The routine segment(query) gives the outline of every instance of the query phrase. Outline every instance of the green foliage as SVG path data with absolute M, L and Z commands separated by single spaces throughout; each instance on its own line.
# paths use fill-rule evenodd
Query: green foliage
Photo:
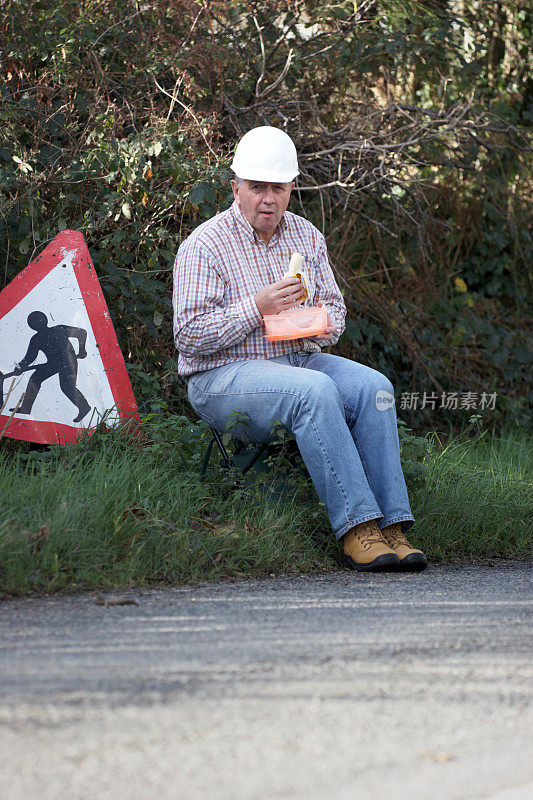
M 114 585 L 168 583 L 236 575 L 263 575 L 273 571 L 311 571 L 327 567 L 331 547 L 323 547 L 315 535 L 320 524 L 287 498 L 283 504 L 265 498 L 253 488 L 234 491 L 218 469 L 208 483 L 200 483 L 200 462 L 206 446 L 206 423 L 193 424 L 186 418 L 144 418 L 136 436 L 130 436 L 124 428 L 96 432 L 76 444 L 32 451 L 23 443 L 3 441 L 0 448 L 0 590 L 19 593 Z M 298 538 L 293 535 L 293 526 L 299 530 Z
M 0 9 L 0 290 L 63 228 L 79 229 L 86 237 L 142 412 L 190 414 L 172 338 L 171 278 L 175 252 L 186 234 L 231 202 L 229 158 L 238 135 L 256 123 L 284 126 L 295 138 L 301 155 L 303 185 L 326 184 L 327 188 L 294 196 L 294 208 L 323 228 L 349 311 L 347 330 L 335 352 L 376 366 L 390 376 L 398 391 L 497 391 L 502 399 L 491 418 L 496 425 L 509 415 L 519 424 L 525 417 L 531 357 L 523 341 L 530 329 L 525 298 L 532 285 L 526 260 L 532 244 L 526 216 L 527 177 L 524 135 L 533 109 L 530 42 L 532 17 L 528 4 L 512 0 L 501 3 L 399 0 L 371 5 L 361 20 L 354 2 L 199 2 L 178 0 L 133 5 L 127 0 L 88 2 L 38 0 L 28 15 L 26 2 L 7 0 Z M 450 113 L 471 95 L 469 125 L 439 134 L 444 123 L 434 115 Z M 413 426 L 461 425 L 461 416 L 415 414 L 409 421 Z M 359 189 L 342 194 L 349 175 Z M 359 139 L 351 140 L 353 120 L 360 126 Z
M 409 490 L 421 488 L 425 485 L 431 455 L 435 453 L 435 445 L 430 435 L 421 436 L 415 435 L 403 420 L 398 420 L 398 429 L 402 467 L 407 486 Z
M 451 440 L 445 447 L 439 448 L 429 462 L 423 491 L 417 490 L 412 496 L 412 507 L 417 523 L 417 540 L 433 552 L 436 558 L 447 559 L 459 549 L 464 559 L 505 557 L 513 553 L 529 559 L 531 555 L 531 532 L 533 528 L 533 464 L 531 440 L 524 437 L 523 432 L 508 432 L 501 437 L 474 432 L 474 436 Z M 472 429 L 476 427 L 478 420 L 472 420 Z
M 295 462 L 288 437 L 280 437 L 281 450 L 265 472 L 238 485 L 213 462 L 207 481 L 199 481 L 200 463 L 210 434 L 205 423 L 192 424 L 186 417 L 146 417 L 133 437 L 125 426 L 106 432 L 99 430 L 75 444 L 39 449 L 12 440 L 0 439 L 0 594 L 149 585 L 278 573 L 338 570 L 340 550 L 312 487 Z M 501 440 L 476 431 L 480 421 L 473 419 L 470 438 L 453 439 L 444 447 L 437 438 L 417 437 L 404 425 L 399 426 L 403 466 L 410 484 L 412 505 L 417 524 L 410 539 L 425 550 L 430 560 L 493 557 L 528 558 L 533 520 L 532 496 L 533 468 L 531 442 L 511 433 Z M 280 480 L 284 486 L 283 500 L 279 499 Z

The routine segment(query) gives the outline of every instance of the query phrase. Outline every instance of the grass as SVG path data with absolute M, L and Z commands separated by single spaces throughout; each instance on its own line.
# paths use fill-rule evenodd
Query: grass
M 428 553 L 435 559 L 466 558 L 472 559 L 497 557 L 530 558 L 533 527 L 533 449 L 531 440 L 514 433 L 501 437 L 485 436 L 475 441 L 454 441 L 442 449 L 438 449 L 428 461 L 424 486 L 412 493 L 413 512 L 417 521 L 416 531 Z
M 181 416 L 163 423 L 147 420 L 142 437 L 131 437 L 122 430 L 96 434 L 74 445 L 36 450 L 6 439 L 0 440 L 0 588 L 5 595 L 64 590 L 168 584 L 236 576 L 337 570 L 340 550 L 310 483 L 295 470 L 287 474 L 282 456 L 275 467 L 288 487 L 284 498 L 263 489 L 270 484 L 251 480 L 241 489 L 233 488 L 234 477 L 215 467 L 204 485 L 198 477 L 206 440 L 206 426 L 193 424 Z M 533 527 L 533 460 L 531 444 L 512 435 L 500 439 L 486 436 L 475 441 L 455 441 L 445 447 L 427 438 L 416 437 L 401 431 L 403 458 L 417 524 L 410 539 L 424 549 L 430 560 L 491 558 L 496 557 L 525 558 L 530 554 L 529 536 Z

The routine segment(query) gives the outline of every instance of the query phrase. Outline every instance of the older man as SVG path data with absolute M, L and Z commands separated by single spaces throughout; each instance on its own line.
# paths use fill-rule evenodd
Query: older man
M 413 524 L 400 458 L 392 385 L 385 376 L 367 366 L 320 351 L 322 346 L 336 343 L 344 327 L 345 304 L 330 267 L 324 237 L 311 223 L 287 210 L 295 177 L 299 174 L 296 150 L 290 137 L 280 130 L 266 125 L 249 131 L 239 142 L 232 165 L 236 177 L 232 184 L 234 200 L 231 208 L 199 226 L 180 246 L 174 268 L 174 331 L 180 374 L 188 378 L 188 397 L 201 418 L 222 432 L 235 416 L 247 418 L 246 435 L 251 441 L 269 441 L 272 424 L 278 420 L 293 433 L 320 500 L 324 503 L 336 538 L 343 541 L 343 563 L 356 570 L 423 570 L 427 564 L 424 554 L 410 545 L 404 534 Z M 304 291 L 298 277 L 283 278 L 294 252 L 303 254 L 309 294 L 304 305 L 327 305 L 328 325 L 324 335 L 294 340 L 266 341 L 262 316 L 293 308 L 303 303 Z

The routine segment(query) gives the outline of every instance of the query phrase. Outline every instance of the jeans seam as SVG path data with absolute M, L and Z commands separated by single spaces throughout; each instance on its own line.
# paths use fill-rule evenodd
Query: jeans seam
M 311 424 L 323 455 L 338 486 L 340 493 L 344 499 L 346 512 L 346 517 L 348 517 L 348 499 L 341 484 L 338 479 L 338 477 L 329 460 L 324 450 L 321 440 L 315 427 L 309 407 L 305 399 L 295 392 L 294 394 L 299 398 L 301 403 L 305 404 L 308 410 L 309 418 Z
M 222 392 L 212 392 L 196 387 L 200 391 L 207 395 L 214 396 L 239 396 L 245 394 L 286 394 L 293 395 L 301 399 L 300 395 L 297 393 L 289 390 L 277 389 L 271 390 L 267 389 L 257 390 L 242 390 L 238 392 L 230 392 L 226 391 Z
M 188 399 L 192 407 L 195 411 L 198 416 L 205 421 L 212 427 L 216 428 L 218 430 L 217 422 L 209 415 L 204 412 L 200 413 L 200 412 L 196 407 L 189 396 Z
M 370 486 L 370 481 L 369 476 L 365 462 L 361 451 L 359 446 L 355 432 L 350 429 L 351 434 L 362 464 L 364 473 Z
M 385 518 L 383 516 L 377 526 L 381 529 L 390 525 L 401 522 L 410 522 L 414 525 L 415 521 L 413 515 L 403 515 L 401 516 L 392 518 L 392 519 L 385 521 Z
M 380 513 L 376 516 L 375 512 L 365 514 L 353 520 L 348 521 L 345 525 L 341 527 L 339 531 L 335 532 L 334 536 L 338 539 L 342 538 L 347 531 L 359 524 L 372 520 L 381 520 L 382 515 Z
M 220 432 L 217 424 L 216 421 L 204 412 L 201 413 L 193 406 L 194 409 L 200 418 L 201 419 L 202 419 L 215 429 Z

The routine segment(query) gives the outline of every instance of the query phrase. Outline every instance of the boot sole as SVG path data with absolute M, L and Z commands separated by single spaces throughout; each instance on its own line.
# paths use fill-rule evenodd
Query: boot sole
M 417 572 L 425 570 L 428 565 L 425 555 L 416 553 L 406 556 L 400 560 L 400 567 L 401 571 L 406 571 Z
M 384 572 L 387 571 L 398 571 L 400 564 L 399 558 L 394 554 L 383 554 L 367 564 L 359 564 L 347 554 L 343 552 L 342 557 L 342 561 L 343 565 L 353 570 L 360 571 Z

